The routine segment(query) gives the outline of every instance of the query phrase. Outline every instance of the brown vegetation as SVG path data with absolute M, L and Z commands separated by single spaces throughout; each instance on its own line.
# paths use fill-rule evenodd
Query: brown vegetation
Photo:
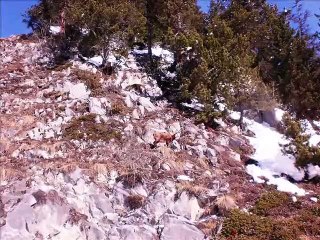
M 73 72 L 80 81 L 84 82 L 84 83 L 91 91 L 93 96 L 101 95 L 103 92 L 101 81 L 101 76 L 98 75 L 88 71 L 77 69 L 75 70 L 73 70 Z
M 68 139 L 83 140 L 91 140 L 96 141 L 100 140 L 105 141 L 109 141 L 112 139 L 121 140 L 121 133 L 119 128 L 115 128 L 117 124 L 113 123 L 97 123 L 96 120 L 97 115 L 93 114 L 89 114 L 73 119 L 64 129 L 63 136 Z
M 126 198 L 126 205 L 132 210 L 137 209 L 142 207 L 145 201 L 145 198 L 143 196 L 136 194 L 135 195 L 131 195 Z

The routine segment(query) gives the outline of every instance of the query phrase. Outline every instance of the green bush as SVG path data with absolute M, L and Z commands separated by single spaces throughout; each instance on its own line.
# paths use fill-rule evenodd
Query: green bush
M 95 119 L 97 115 L 95 114 L 88 114 L 74 119 L 64 128 L 63 135 L 66 139 L 83 140 L 89 140 L 96 141 L 100 140 L 105 141 L 109 141 L 112 139 L 120 140 L 122 136 L 120 131 L 116 128 L 110 124 L 106 123 L 97 123 Z
M 319 229 L 320 223 L 320 219 L 318 209 L 312 208 L 310 209 L 306 209 L 302 210 L 300 214 L 296 216 L 294 220 L 298 223 L 299 228 L 301 232 L 305 233 L 305 235 L 311 236 L 315 236 L 319 237 L 320 235 L 320 227 Z
M 116 0 L 87 0 L 84 5 L 83 0 L 40 0 L 39 3 L 31 7 L 27 12 L 24 20 L 33 31 L 42 37 L 46 38 L 50 44 L 52 51 L 60 61 L 64 59 L 72 56 L 73 50 L 79 51 L 82 55 L 89 57 L 95 54 L 103 55 L 105 64 L 111 52 L 127 52 L 129 46 L 133 39 L 139 39 L 139 36 L 145 32 L 145 18 L 143 14 L 143 10 L 138 8 L 136 2 L 125 0 L 120 1 Z M 64 12 L 65 32 L 52 36 L 50 30 L 50 25 L 60 25 L 62 12 Z M 84 35 L 84 29 L 88 32 Z
M 232 210 L 223 225 L 222 236 L 228 239 L 233 239 L 237 240 L 244 239 L 274 240 L 298 240 L 299 233 L 296 225 L 289 222 L 273 220 L 272 218 L 257 216 L 259 215 L 245 213 L 239 210 Z
M 292 201 L 291 200 L 288 194 L 274 190 L 275 191 L 268 192 L 262 195 L 255 205 L 251 211 L 255 214 L 262 216 L 267 216 L 271 214 L 271 211 L 277 208 L 282 207 L 288 204 Z
M 310 164 L 316 165 L 320 166 L 320 148 L 316 146 L 310 146 L 309 141 L 310 135 L 304 133 L 304 129 L 301 123 L 297 120 L 291 117 L 288 114 L 284 116 L 283 121 L 285 130 L 285 134 L 286 138 L 291 142 L 283 146 L 283 153 L 290 154 L 296 158 L 296 162 L 295 162 L 298 167 L 304 167 Z
M 123 101 L 119 100 L 112 103 L 112 104 L 110 112 L 111 115 L 126 114 L 128 112 L 128 108 L 124 103 Z

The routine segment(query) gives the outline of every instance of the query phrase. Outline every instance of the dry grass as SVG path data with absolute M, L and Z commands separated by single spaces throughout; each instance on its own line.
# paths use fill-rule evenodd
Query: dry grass
M 55 66 L 52 70 L 58 72 L 60 72 L 64 70 L 72 67 L 73 66 L 72 62 L 66 62 L 66 63 Z
M 91 91 L 93 96 L 97 96 L 102 94 L 103 92 L 102 85 L 100 81 L 101 80 L 101 76 L 98 75 L 91 72 L 78 69 L 75 69 L 73 72 L 79 80 L 83 82 Z
M 122 175 L 119 177 L 118 177 L 117 181 L 121 181 L 123 184 L 125 188 L 133 188 L 138 185 L 143 183 L 143 180 L 142 175 L 133 173 L 129 173 L 129 174 Z
M 200 229 L 208 236 L 211 236 L 215 234 L 218 226 L 219 224 L 218 220 L 214 219 L 209 219 L 209 220 L 202 222 L 201 222 L 196 226 Z
M 20 170 L 12 167 L 8 167 L 2 166 L 0 169 L 0 182 L 7 181 L 9 181 L 13 179 L 23 177 L 25 174 Z
M 200 185 L 188 182 L 181 182 L 176 184 L 178 194 L 182 194 L 180 193 L 185 192 L 190 196 L 198 197 L 204 195 L 207 191 L 208 189 Z
M 218 210 L 219 214 L 224 215 L 230 211 L 231 210 L 237 208 L 237 206 L 235 200 L 232 196 L 226 195 L 222 196 L 221 196 L 216 199 L 216 203 L 215 203 Z

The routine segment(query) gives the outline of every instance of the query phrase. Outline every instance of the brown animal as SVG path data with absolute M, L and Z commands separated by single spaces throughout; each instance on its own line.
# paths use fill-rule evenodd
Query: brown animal
M 172 134 L 165 132 L 157 132 L 153 134 L 155 140 L 154 143 L 155 144 L 162 142 L 165 142 L 167 146 L 168 144 L 169 146 L 169 142 L 170 144 L 174 139 L 175 141 L 176 134 Z

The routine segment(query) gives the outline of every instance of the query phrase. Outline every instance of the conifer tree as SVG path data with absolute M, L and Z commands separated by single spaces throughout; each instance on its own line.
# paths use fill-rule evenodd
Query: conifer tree
M 61 34 L 53 37 L 54 43 L 61 42 L 65 45 L 69 44 L 69 49 L 77 47 L 84 54 L 102 54 L 105 62 L 110 52 L 115 51 L 126 50 L 134 38 L 145 33 L 145 18 L 137 8 L 135 4 L 128 0 L 121 1 L 113 0 L 88 0 L 85 4 L 80 0 L 60 0 L 56 1 L 50 0 L 41 0 L 39 4 L 32 7 L 27 13 L 27 22 L 36 32 L 40 31 L 44 32 L 48 35 L 50 26 L 59 24 L 59 17 L 62 10 L 65 14 L 65 23 L 66 27 L 65 34 Z M 62 51 L 66 51 L 64 48 Z

